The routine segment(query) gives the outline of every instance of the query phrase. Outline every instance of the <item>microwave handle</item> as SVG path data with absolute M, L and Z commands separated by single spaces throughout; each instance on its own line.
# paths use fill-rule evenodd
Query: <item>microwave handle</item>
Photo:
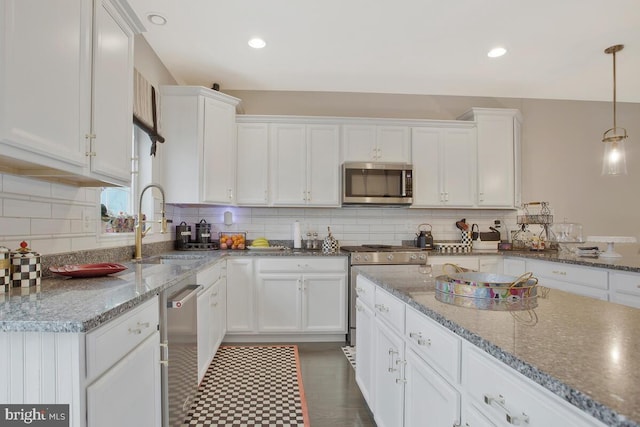
M 401 194 L 404 198 L 405 197 L 407 193 L 406 182 L 406 176 L 407 172 L 406 170 L 402 170 L 401 177 Z

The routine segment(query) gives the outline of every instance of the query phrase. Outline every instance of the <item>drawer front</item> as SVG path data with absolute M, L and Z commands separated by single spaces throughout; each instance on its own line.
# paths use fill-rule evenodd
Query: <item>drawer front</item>
M 631 295 L 640 296 L 640 274 L 625 273 L 615 272 L 610 272 L 609 275 L 610 284 L 611 288 L 614 292 L 619 293 Z
M 461 339 L 432 320 L 410 307 L 406 307 L 406 317 L 405 338 L 415 351 L 423 357 L 436 368 L 436 370 L 452 382 L 459 383 L 460 377 Z
M 382 319 L 388 323 L 393 329 L 401 334 L 404 334 L 405 304 L 401 301 L 389 293 L 376 286 L 375 291 L 374 310 L 376 317 Z
M 222 268 L 223 262 L 217 262 L 217 263 L 197 273 L 197 283 L 203 286 L 203 291 L 220 279 L 221 275 Z
M 608 289 L 608 279 L 606 270 L 584 267 L 573 266 L 566 264 L 553 262 L 533 261 L 527 260 L 527 271 L 533 272 L 534 275 L 540 279 L 540 284 L 544 286 L 544 278 L 547 278 L 559 281 L 577 284 L 604 290 Z
M 157 296 L 150 300 L 93 331 L 89 332 L 86 337 L 87 367 L 87 376 L 89 380 L 98 376 L 109 368 L 157 330 L 159 322 L 159 302 Z
M 346 257 L 335 257 L 320 259 L 316 258 L 298 257 L 285 257 L 279 258 L 271 257 L 269 258 L 262 258 L 258 260 L 258 271 L 271 273 L 286 272 L 304 273 L 315 272 L 323 273 L 334 272 L 347 272 Z
M 365 278 L 361 276 L 357 276 L 356 281 L 356 285 L 355 290 L 358 298 L 371 309 L 375 308 L 374 307 L 375 293 L 376 286 L 372 282 Z
M 493 422 L 499 425 L 526 425 L 532 427 L 541 427 L 556 426 L 571 427 L 604 426 L 601 422 L 563 400 L 522 375 L 483 352 L 471 344 L 465 344 L 463 348 L 463 365 L 462 382 L 470 397 L 478 409 Z

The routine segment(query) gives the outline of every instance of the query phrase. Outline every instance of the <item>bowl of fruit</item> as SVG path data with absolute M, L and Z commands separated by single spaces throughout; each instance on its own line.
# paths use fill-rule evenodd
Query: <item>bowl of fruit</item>
M 224 250 L 242 250 L 246 249 L 246 233 L 225 233 L 219 232 L 219 249 Z

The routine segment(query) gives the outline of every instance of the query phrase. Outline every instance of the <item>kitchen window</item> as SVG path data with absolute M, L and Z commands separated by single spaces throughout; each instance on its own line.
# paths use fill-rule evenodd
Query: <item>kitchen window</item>
M 112 235 L 118 233 L 133 233 L 135 222 L 137 195 L 142 187 L 151 182 L 152 172 L 152 157 L 148 154 L 151 149 L 151 141 L 148 135 L 138 127 L 134 125 L 132 135 L 131 187 L 104 187 L 101 192 L 100 201 L 101 205 L 100 220 L 102 235 Z M 147 206 L 143 200 L 143 211 L 153 212 L 153 205 Z

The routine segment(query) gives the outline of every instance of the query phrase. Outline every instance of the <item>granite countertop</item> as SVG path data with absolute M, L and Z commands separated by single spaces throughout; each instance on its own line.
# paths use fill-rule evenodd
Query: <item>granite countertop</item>
M 520 311 L 489 311 L 437 301 L 434 278 L 420 272 L 418 266 L 387 266 L 383 269 L 369 266 L 357 267 L 360 273 L 445 327 L 582 410 L 609 425 L 619 427 L 640 426 L 640 349 L 640 335 L 637 328 L 640 323 L 640 310 L 633 308 L 552 289 L 544 297 L 538 296 L 535 309 Z M 461 297 L 468 306 L 474 299 Z
M 71 278 L 59 276 L 43 278 L 41 286 L 26 288 L 11 288 L 9 292 L 0 294 L 0 331 L 5 332 L 15 331 L 60 332 L 80 333 L 89 331 L 116 317 L 126 311 L 147 300 L 216 260 L 226 257 L 247 256 L 263 257 L 268 256 L 346 256 L 340 253 L 324 254 L 320 251 L 292 250 L 270 251 L 261 250 L 223 251 L 173 251 L 147 258 L 141 262 L 118 262 L 128 268 L 122 272 L 102 277 L 90 278 Z M 160 256 L 173 258 L 163 263 L 159 260 Z

